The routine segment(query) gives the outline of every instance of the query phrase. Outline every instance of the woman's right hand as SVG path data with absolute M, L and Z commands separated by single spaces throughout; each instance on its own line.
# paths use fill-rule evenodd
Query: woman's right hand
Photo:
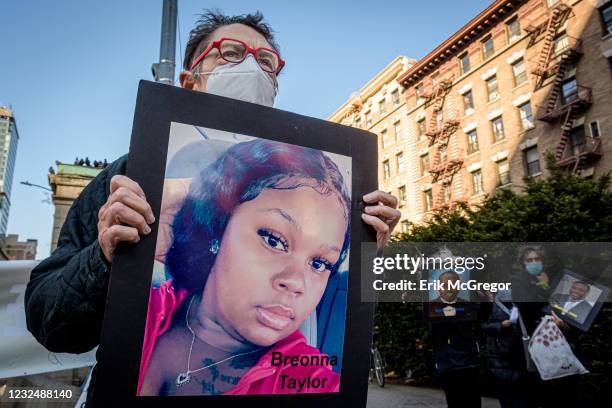
M 548 275 L 544 272 L 543 272 L 536 276 L 539 283 L 541 283 L 545 285 L 549 285 L 550 282 L 549 281 Z
M 151 232 L 149 225 L 155 222 L 155 217 L 142 189 L 136 182 L 123 175 L 116 175 L 111 178 L 110 187 L 110 194 L 106 202 L 100 209 L 98 215 L 98 241 L 106 259 L 112 262 L 117 244 L 121 242 L 139 242 L 140 234 L 145 235 Z

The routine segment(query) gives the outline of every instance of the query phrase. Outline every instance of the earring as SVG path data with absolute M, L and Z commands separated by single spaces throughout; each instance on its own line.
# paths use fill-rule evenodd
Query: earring
M 217 239 L 213 239 L 210 243 L 210 247 L 209 250 L 211 253 L 216 255 L 219 249 L 219 242 Z

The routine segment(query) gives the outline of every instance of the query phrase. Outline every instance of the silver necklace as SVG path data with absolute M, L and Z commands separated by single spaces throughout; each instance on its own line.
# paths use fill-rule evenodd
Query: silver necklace
M 231 356 L 214 363 L 207 365 L 195 370 L 190 370 L 190 362 L 192 355 L 192 351 L 195 339 L 195 334 L 189 324 L 188 318 L 190 309 L 193 301 L 193 296 L 189 303 L 186 315 L 186 324 L 188 328 L 192 334 L 192 339 L 190 347 L 189 352 L 187 363 L 187 371 L 179 373 L 176 378 L 176 386 L 180 388 L 182 386 L 190 382 L 191 378 L 191 374 L 198 372 L 203 370 L 220 364 L 224 362 L 240 356 L 249 354 L 257 351 L 262 349 L 263 347 L 257 349 Z

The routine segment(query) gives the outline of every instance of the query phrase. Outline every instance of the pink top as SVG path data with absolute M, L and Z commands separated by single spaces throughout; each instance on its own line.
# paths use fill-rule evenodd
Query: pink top
M 284 356 L 295 357 L 294 360 L 299 360 L 299 356 L 308 355 L 311 362 L 313 356 L 323 357 L 325 354 L 320 353 L 318 349 L 307 345 L 305 337 L 298 330 L 274 345 L 267 353 L 263 355 L 255 365 L 245 373 L 237 384 L 224 395 L 251 394 L 276 394 L 337 392 L 339 389 L 340 375 L 334 372 L 330 365 L 293 365 L 289 364 L 272 366 L 272 352 L 279 352 Z M 170 326 L 173 314 L 188 295 L 187 290 L 182 288 L 175 291 L 171 280 L 167 280 L 158 288 L 152 287 L 150 293 L 137 395 L 140 395 L 142 384 L 157 337 L 161 336 Z

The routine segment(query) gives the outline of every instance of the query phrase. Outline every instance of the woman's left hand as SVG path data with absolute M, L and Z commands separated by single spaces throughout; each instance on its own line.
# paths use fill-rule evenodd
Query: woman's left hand
M 390 239 L 392 231 L 398 223 L 401 217 L 401 212 L 396 209 L 398 202 L 397 198 L 390 194 L 379 190 L 377 190 L 363 196 L 363 200 L 367 205 L 362 216 L 364 222 L 372 226 L 376 230 L 377 236 L 377 245 L 378 249 L 384 248 Z
M 569 327 L 566 322 L 561 319 L 553 312 L 551 315 L 552 318 L 555 324 L 561 329 L 566 329 Z

